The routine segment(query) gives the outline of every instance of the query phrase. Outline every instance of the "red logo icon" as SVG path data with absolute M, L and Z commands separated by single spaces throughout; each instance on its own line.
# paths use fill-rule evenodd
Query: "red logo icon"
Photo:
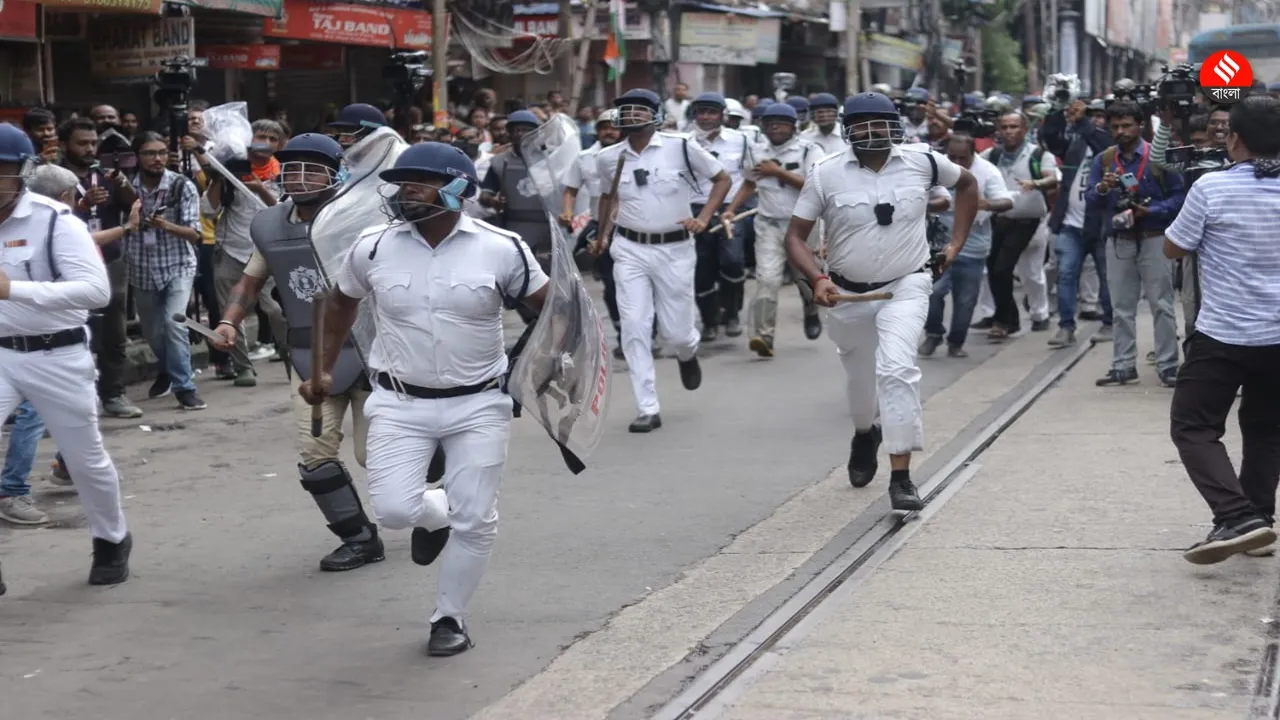
M 1252 68 L 1248 60 L 1239 51 L 1223 50 L 1214 53 L 1207 58 L 1201 66 L 1199 81 L 1202 89 L 1209 98 L 1220 103 L 1230 103 L 1239 101 L 1248 95 L 1254 81 Z

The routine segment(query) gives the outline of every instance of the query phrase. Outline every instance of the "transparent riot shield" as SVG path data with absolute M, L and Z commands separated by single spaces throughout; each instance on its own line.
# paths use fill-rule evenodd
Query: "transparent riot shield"
M 345 181 L 338 193 L 317 212 L 310 229 L 310 240 L 319 265 L 326 278 L 326 287 L 332 287 L 350 248 L 367 228 L 388 224 L 389 219 L 384 213 L 384 193 L 389 191 L 378 178 L 378 173 L 393 166 L 395 161 L 408 145 L 394 130 L 383 126 L 347 150 L 344 161 Z M 362 357 L 367 362 L 375 335 L 372 298 L 367 298 L 361 302 L 351 336 Z
M 247 112 L 247 102 L 232 102 L 208 108 L 204 114 L 206 139 L 212 144 L 204 157 L 204 164 L 209 170 L 222 176 L 236 192 L 238 198 L 242 197 L 262 210 L 267 207 L 261 198 L 245 186 L 237 173 L 231 171 L 227 167 L 248 163 L 248 150 L 253 135 Z
M 581 460 L 589 456 L 599 443 L 610 398 L 611 368 L 606 329 L 573 259 L 573 240 L 555 220 L 560 212 L 565 175 L 582 154 L 577 128 L 569 118 L 558 115 L 524 138 L 520 146 L 530 177 L 542 201 L 553 235 L 551 274 L 543 310 L 535 324 L 526 331 L 523 348 L 512 369 L 507 389 L 527 414 L 535 418 L 563 450 L 567 464 L 575 473 L 582 470 Z

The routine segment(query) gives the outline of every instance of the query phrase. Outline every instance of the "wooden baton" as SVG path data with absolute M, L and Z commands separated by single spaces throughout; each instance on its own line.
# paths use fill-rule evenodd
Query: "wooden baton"
M 756 208 L 736 214 L 730 222 L 735 222 L 754 216 L 760 211 Z M 708 231 L 710 233 L 714 233 L 723 231 L 727 233 L 730 231 L 729 222 Z
M 311 365 L 311 379 L 314 387 L 322 372 L 323 360 L 323 343 L 325 319 L 325 302 L 327 295 L 323 292 L 319 292 L 311 296 L 312 306 L 312 332 L 310 353 Z M 311 406 L 311 437 L 316 438 L 321 437 L 323 430 L 323 402 Z
M 612 232 L 618 204 L 617 194 L 626 158 L 625 152 L 620 152 L 611 183 L 609 195 L 610 196 L 609 211 L 599 218 L 597 233 L 593 255 L 600 255 L 611 239 Z
M 891 292 L 873 292 L 859 295 L 839 294 L 827 297 L 835 302 L 872 302 L 892 299 L 895 295 Z

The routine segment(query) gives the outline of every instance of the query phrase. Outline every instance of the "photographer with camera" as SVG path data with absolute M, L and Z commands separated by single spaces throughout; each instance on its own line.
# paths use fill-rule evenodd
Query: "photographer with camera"
M 1112 306 L 1106 283 L 1105 241 L 1102 212 L 1087 205 L 1085 198 L 1088 187 L 1092 160 L 1112 144 L 1111 134 L 1095 124 L 1088 114 L 1088 105 L 1060 83 L 1050 83 L 1055 102 L 1066 100 L 1065 107 L 1054 110 L 1046 118 L 1040 134 L 1041 142 L 1049 152 L 1062 159 L 1060 191 L 1049 218 L 1048 227 L 1055 237 L 1054 250 L 1057 260 L 1057 298 L 1060 330 L 1047 344 L 1056 348 L 1075 345 L 1078 294 L 1086 258 L 1092 257 L 1099 282 L 1103 328 L 1093 339 L 1104 340 L 1112 334 Z
M 1186 342 L 1186 360 L 1178 375 L 1170 413 L 1171 436 L 1187 473 L 1212 511 L 1214 526 L 1206 539 L 1184 552 L 1184 559 L 1196 564 L 1217 563 L 1237 553 L 1262 549 L 1275 541 L 1274 522 L 1277 482 L 1280 472 L 1280 376 L 1280 313 L 1280 264 L 1276 259 L 1275 228 L 1280 218 L 1280 101 L 1256 94 L 1235 105 L 1230 113 L 1229 156 L 1236 164 L 1229 169 L 1204 176 L 1191 187 L 1181 212 L 1169 227 L 1163 249 L 1166 257 L 1177 258 L 1195 252 L 1201 259 L 1204 302 L 1193 333 Z M 1221 440 L 1228 415 L 1241 389 L 1238 420 L 1244 443 L 1238 475 Z
M 1116 99 L 1107 110 L 1115 145 L 1093 159 L 1086 199 L 1088 207 L 1102 214 L 1107 243 L 1106 274 L 1115 319 L 1112 369 L 1095 383 L 1099 386 L 1122 385 L 1137 380 L 1136 314 L 1139 298 L 1145 294 L 1153 316 L 1157 372 L 1162 383 L 1171 388 L 1177 376 L 1178 354 L 1172 267 L 1163 254 L 1164 231 L 1180 209 L 1184 194 L 1182 178 L 1151 164 L 1151 145 L 1141 138 L 1145 114 L 1136 102 Z

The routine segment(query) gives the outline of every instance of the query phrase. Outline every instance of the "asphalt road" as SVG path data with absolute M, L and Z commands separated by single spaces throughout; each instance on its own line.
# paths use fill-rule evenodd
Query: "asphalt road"
M 704 384 L 696 393 L 681 389 L 674 359 L 658 362 L 665 428 L 644 437 L 626 433 L 635 409 L 623 363 L 617 362 L 608 430 L 586 473 L 572 477 L 540 427 L 528 420 L 516 420 L 504 484 L 498 545 L 472 609 L 473 650 L 450 660 L 424 656 L 436 574 L 409 562 L 408 533 L 387 533 L 387 561 L 345 575 L 319 573 L 316 561 L 337 544 L 297 481 L 287 383 L 280 365 L 267 365 L 259 386 L 251 391 L 208 380 L 200 384 L 210 408 L 197 414 L 173 411 L 171 399 L 140 402 L 149 414 L 140 421 L 103 420 L 107 442 L 124 478 L 125 507 L 135 536 L 132 579 L 121 587 L 88 588 L 89 538 L 74 495 L 37 482 L 37 496 L 58 518 L 49 530 L 0 529 L 0 552 L 10 593 L 0 601 L 0 666 L 6 718 L 270 718 L 274 720 L 341 718 L 466 718 L 540 671 L 571 643 L 601 627 L 615 612 L 663 586 L 844 464 L 851 430 L 845 407 L 842 372 L 829 339 L 804 340 L 795 292 L 785 289 L 778 357 L 764 362 L 745 350 L 745 341 L 720 341 L 703 351 Z M 932 360 L 925 365 L 925 396 L 939 392 L 1000 349 L 978 340 L 967 360 Z M 54 450 L 45 440 L 37 473 Z M 679 615 L 670 617 L 670 631 L 679 632 Z

